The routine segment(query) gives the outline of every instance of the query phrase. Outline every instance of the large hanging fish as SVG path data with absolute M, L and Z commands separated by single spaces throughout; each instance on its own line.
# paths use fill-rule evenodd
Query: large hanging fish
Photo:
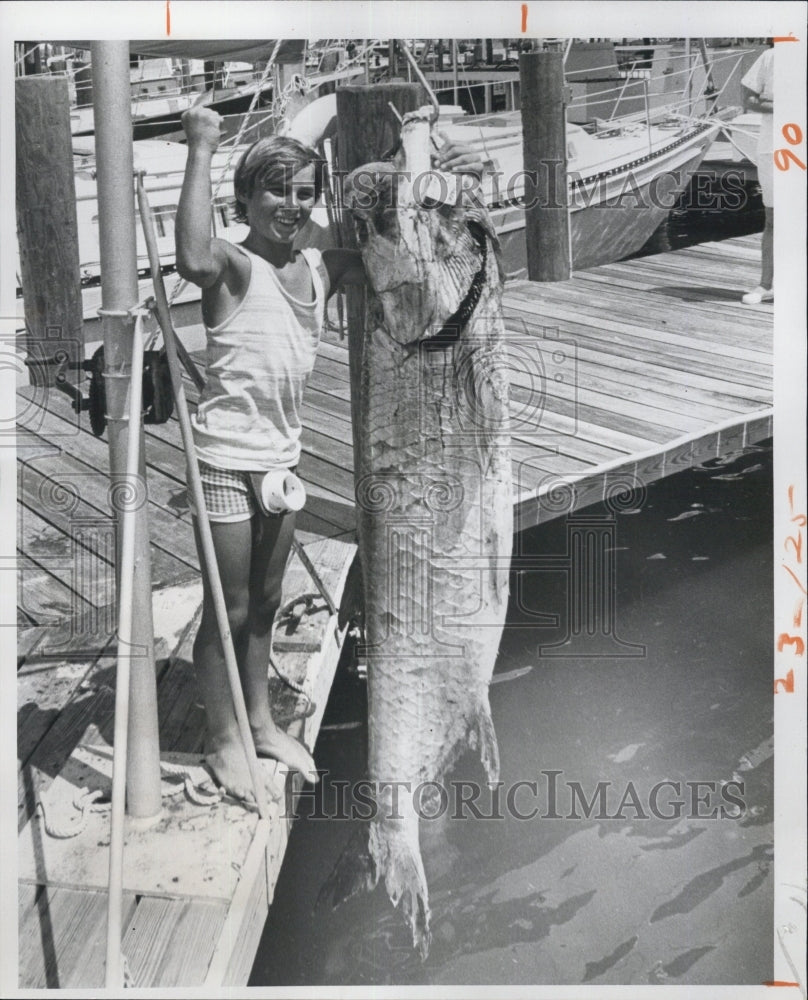
M 414 943 L 425 957 L 429 946 L 428 892 L 419 846 L 419 785 L 441 781 L 465 749 L 478 748 L 490 782 L 498 779 L 499 758 L 487 695 L 506 613 L 512 533 L 511 467 L 508 428 L 508 388 L 497 242 L 489 219 L 460 176 L 430 174 L 429 121 L 416 112 L 403 120 L 401 149 L 396 162 L 367 164 L 347 177 L 345 193 L 371 288 L 362 357 L 357 502 L 364 587 L 369 699 L 369 776 L 376 790 L 377 814 L 371 821 L 365 866 L 336 872 L 327 889 L 345 897 L 361 885 L 372 888 L 382 875 L 392 903 L 402 902 L 411 923 Z

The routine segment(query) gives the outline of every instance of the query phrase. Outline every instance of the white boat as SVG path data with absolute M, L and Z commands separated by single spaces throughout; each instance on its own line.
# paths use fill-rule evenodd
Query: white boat
M 569 122 L 566 127 L 568 192 L 572 267 L 581 269 L 625 258 L 640 249 L 668 214 L 698 168 L 722 124 L 720 120 L 696 121 L 679 116 L 664 118 L 654 125 L 638 119 L 607 122 L 591 131 Z M 474 118 L 456 117 L 441 129 L 450 140 L 475 147 L 494 168 L 482 178 L 483 193 L 502 245 L 507 270 L 512 273 L 526 267 L 525 228 L 525 173 L 540 166 L 524 163 L 520 113 L 516 111 Z

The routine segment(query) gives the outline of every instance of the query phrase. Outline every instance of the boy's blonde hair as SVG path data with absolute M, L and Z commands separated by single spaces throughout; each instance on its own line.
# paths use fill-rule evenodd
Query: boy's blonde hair
M 257 187 L 267 189 L 274 185 L 284 186 L 302 169 L 312 162 L 315 166 L 315 202 L 320 196 L 323 184 L 324 161 L 316 151 L 291 137 L 271 136 L 257 141 L 244 152 L 236 167 L 234 175 L 235 216 L 238 221 L 247 222 L 245 205 Z

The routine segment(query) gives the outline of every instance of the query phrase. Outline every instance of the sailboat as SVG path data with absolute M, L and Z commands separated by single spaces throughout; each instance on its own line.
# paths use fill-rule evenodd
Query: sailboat
M 720 120 L 694 122 L 688 119 L 670 118 L 655 124 L 640 120 L 609 122 L 591 132 L 573 123 L 566 124 L 566 145 L 570 240 L 573 269 L 584 269 L 624 258 L 640 249 L 672 209 L 702 161 L 722 125 Z M 507 272 L 520 272 L 526 265 L 525 232 L 525 173 L 540 166 L 524 164 L 520 113 L 516 111 L 468 119 L 464 116 L 450 118 L 441 129 L 449 140 L 476 148 L 492 168 L 482 176 L 482 190 L 502 246 Z

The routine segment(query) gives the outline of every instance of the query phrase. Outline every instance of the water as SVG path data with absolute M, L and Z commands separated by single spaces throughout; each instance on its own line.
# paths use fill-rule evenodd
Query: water
M 386 984 L 758 983 L 772 977 L 772 705 L 771 701 L 772 455 L 770 442 L 651 484 L 644 498 L 619 515 L 592 507 L 585 513 L 610 515 L 617 635 L 630 655 L 615 657 L 554 657 L 538 650 L 565 639 L 568 578 L 561 572 L 513 571 L 509 612 L 490 696 L 501 751 L 504 791 L 530 781 L 497 811 L 487 791 L 475 803 L 484 819 L 452 804 L 461 818 L 420 824 L 429 886 L 434 941 L 424 964 L 412 951 L 408 928 L 382 889 L 355 897 L 336 910 L 315 906 L 317 896 L 357 823 L 312 816 L 335 809 L 340 785 L 366 777 L 366 684 L 343 666 L 338 673 L 314 757 L 327 772 L 315 801 L 302 801 L 251 977 L 250 986 Z M 761 230 L 763 217 L 757 185 L 749 185 L 743 212 L 674 211 L 640 255 Z M 567 525 L 563 518 L 521 536 L 525 554 L 565 553 Z M 468 754 L 452 777 L 482 783 L 482 767 Z M 741 818 L 708 818 L 719 807 L 733 808 L 732 795 L 744 805 Z M 610 783 L 588 819 L 578 794 L 594 803 L 598 782 Z M 555 780 L 557 819 L 548 818 L 549 781 Z M 665 780 L 679 784 L 681 807 L 675 806 L 677 784 L 660 786 L 654 815 L 651 790 Z M 539 808 L 532 820 L 513 816 Z
M 643 503 L 613 517 L 617 634 L 623 642 L 645 645 L 645 655 L 620 658 L 549 658 L 537 649 L 564 638 L 566 588 L 560 573 L 531 571 L 511 580 L 512 599 L 495 676 L 507 678 L 491 687 L 491 704 L 500 744 L 503 782 L 537 781 L 537 795 L 526 785 L 513 801 L 520 814 L 539 806 L 539 818 L 455 819 L 445 823 L 423 824 L 435 939 L 423 965 L 411 949 L 408 929 L 382 889 L 352 899 L 337 910 L 314 909 L 316 897 L 355 825 L 349 821 L 303 819 L 295 826 L 251 979 L 251 985 L 514 983 L 743 983 L 771 978 L 772 829 L 771 581 L 772 453 L 768 444 L 650 485 Z M 324 724 L 361 723 L 358 727 L 324 731 L 315 750 L 318 765 L 330 771 L 320 792 L 326 813 L 337 800 L 334 781 L 356 781 L 365 775 L 364 683 L 342 670 L 334 688 Z M 651 789 L 664 779 L 680 783 L 686 805 L 679 818 L 656 818 L 649 805 Z M 523 536 L 526 553 L 563 553 L 567 528 L 561 518 Z M 569 808 L 576 781 L 590 800 L 599 782 L 611 782 L 603 809 L 584 819 L 583 807 Z M 745 804 L 741 819 L 705 817 L 732 799 L 721 797 L 722 782 L 742 781 L 744 786 L 723 786 Z M 557 819 L 545 818 L 550 771 L 557 771 Z M 481 768 L 469 754 L 454 776 L 481 782 Z M 656 811 L 666 816 L 677 811 L 667 785 Z M 536 614 L 559 615 L 560 625 L 537 625 Z M 487 794 L 477 802 L 484 816 L 496 815 Z M 626 794 L 641 807 L 618 806 Z M 299 812 L 310 815 L 313 805 L 305 800 Z
M 681 249 L 704 242 L 721 240 L 761 232 L 766 222 L 760 187 L 756 181 L 748 180 L 729 189 L 725 178 L 707 175 L 702 180 L 697 175 L 664 221 L 640 250 L 632 257 L 641 257 Z M 733 197 L 728 201 L 728 194 Z

